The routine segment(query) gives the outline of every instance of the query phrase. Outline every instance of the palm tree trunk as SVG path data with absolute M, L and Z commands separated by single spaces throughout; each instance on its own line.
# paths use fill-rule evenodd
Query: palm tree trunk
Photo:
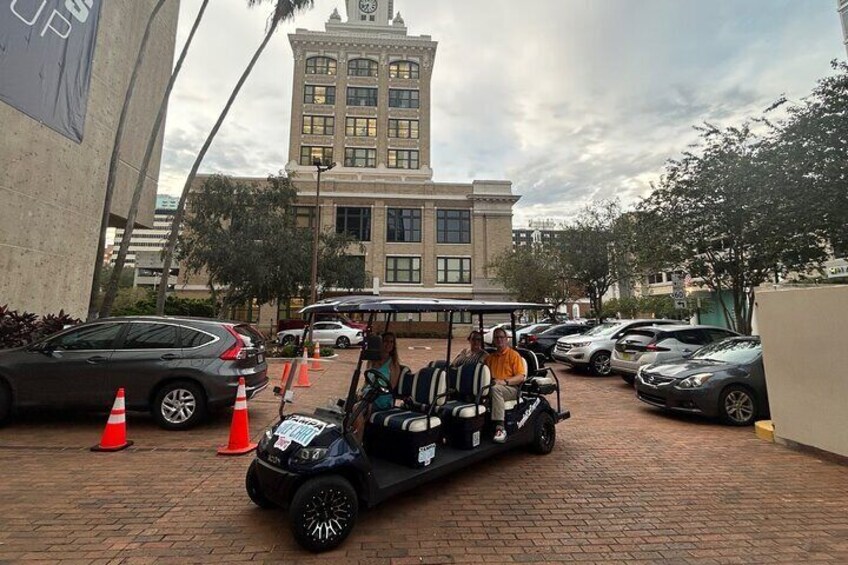
M 200 165 L 245 82 L 259 58 L 270 41 L 279 24 L 281 19 L 275 16 L 271 22 L 263 40 L 247 67 L 241 76 L 217 121 L 210 132 L 191 169 L 183 189 L 172 223 L 167 246 L 164 252 L 162 278 L 158 289 L 156 307 L 156 315 L 163 315 L 170 271 L 178 237 L 179 229 L 183 221 L 186 203 L 193 183 Z
M 87 319 L 92 320 L 96 312 L 96 304 L 99 291 L 99 280 L 101 275 L 105 246 L 106 232 L 108 227 L 112 201 L 115 186 L 120 144 L 128 115 L 129 105 L 134 92 L 135 85 L 143 63 L 147 44 L 151 34 L 154 21 L 159 11 L 167 0 L 159 0 L 152 10 L 148 20 L 124 100 L 115 136 L 108 174 L 107 183 L 101 220 L 98 244 L 96 252 Z M 119 276 L 121 271 L 116 269 Z
M 128 212 L 126 226 L 114 268 L 105 293 L 99 314 L 101 318 L 109 316 L 118 288 L 121 272 L 124 266 L 138 211 L 138 207 L 144 187 L 152 155 L 164 120 L 172 90 L 188 52 L 196 32 L 201 22 L 209 0 L 205 0 L 200 8 L 192 28 L 177 62 L 174 68 L 160 104 L 159 110 L 150 135 Z

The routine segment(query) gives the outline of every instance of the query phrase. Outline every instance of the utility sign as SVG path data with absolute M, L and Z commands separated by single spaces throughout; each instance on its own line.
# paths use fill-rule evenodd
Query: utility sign
M 674 299 L 675 309 L 682 310 L 687 308 L 687 301 L 684 299 L 680 300 Z
M 671 276 L 672 287 L 672 291 L 671 295 L 673 300 L 678 301 L 685 301 L 686 296 L 685 291 L 685 277 L 680 273 L 672 273 Z

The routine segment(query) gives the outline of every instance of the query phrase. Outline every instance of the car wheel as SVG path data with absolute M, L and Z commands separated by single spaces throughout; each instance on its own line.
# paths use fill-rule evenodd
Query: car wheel
M 556 429 L 554 421 L 551 415 L 544 411 L 537 420 L 534 434 L 534 438 L 531 444 L 531 450 L 536 453 L 544 455 L 550 453 L 555 445 L 556 435 Z
M 336 341 L 336 347 L 340 349 L 345 349 L 349 347 L 350 345 L 350 339 L 345 336 L 340 336 Z
M 610 353 L 605 351 L 601 351 L 594 354 L 591 358 L 589 368 L 591 373 L 597 376 L 608 376 L 611 372 L 610 357 Z
M 723 422 L 730 425 L 737 426 L 748 426 L 753 424 L 758 412 L 756 398 L 750 390 L 741 386 L 730 386 L 722 392 L 719 402 L 719 413 Z
M 245 478 L 245 487 L 249 497 L 253 503 L 261 508 L 266 509 L 276 508 L 276 504 L 266 497 L 264 493 L 262 492 L 257 473 L 257 462 L 254 458 L 250 465 Z
M 156 395 L 153 406 L 153 415 L 160 427 L 171 430 L 182 430 L 192 428 L 201 422 L 206 417 L 206 396 L 200 385 L 187 381 L 175 381 L 167 384 L 160 388 Z
M 295 539 L 305 548 L 314 552 L 327 551 L 340 545 L 353 529 L 358 513 L 358 499 L 355 490 L 345 478 L 335 475 L 327 475 L 308 480 L 295 492 L 290 509 L 290 522 Z
M 546 350 L 545 354 L 548 360 L 554 361 L 553 354 L 555 347 L 556 346 L 552 346 Z
M 285 346 L 291 344 L 295 341 L 295 337 L 291 335 L 286 335 L 282 337 L 282 339 L 281 344 Z
M 4 424 L 11 418 L 12 408 L 12 397 L 11 390 L 8 384 L 1 379 L 0 380 L 0 425 Z
M 633 375 L 626 374 L 622 374 L 621 377 L 624 381 L 630 385 L 634 385 L 635 383 L 635 376 Z

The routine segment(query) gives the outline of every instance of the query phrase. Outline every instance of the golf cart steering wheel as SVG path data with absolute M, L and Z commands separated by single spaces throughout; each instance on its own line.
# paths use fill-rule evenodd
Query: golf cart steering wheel
M 386 376 L 374 369 L 370 369 L 365 372 L 365 381 L 371 392 L 375 393 L 375 396 L 378 396 L 391 393 L 390 385 Z

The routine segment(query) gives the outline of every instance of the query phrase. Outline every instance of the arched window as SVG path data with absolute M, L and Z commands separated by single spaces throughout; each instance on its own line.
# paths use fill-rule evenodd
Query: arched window
M 411 79 L 419 79 L 420 75 L 419 70 L 419 66 L 417 63 L 410 61 L 397 61 L 390 64 L 389 69 L 389 74 L 390 78 Z
M 327 57 L 319 56 L 311 57 L 306 60 L 306 74 L 321 75 L 336 75 L 337 64 L 336 60 Z
M 369 76 L 374 77 L 378 76 L 378 62 L 368 59 L 353 59 L 348 62 L 348 76 Z

